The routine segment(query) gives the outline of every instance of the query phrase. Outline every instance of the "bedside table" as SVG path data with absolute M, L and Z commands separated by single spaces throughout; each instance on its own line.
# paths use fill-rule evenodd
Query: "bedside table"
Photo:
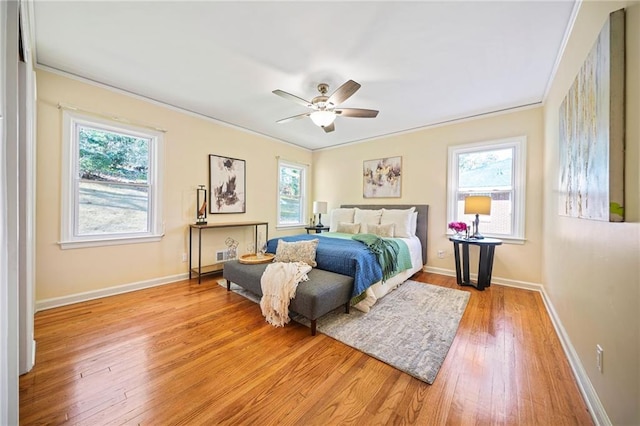
M 311 227 L 305 227 L 307 234 L 314 233 L 320 233 L 324 231 L 329 231 L 330 228 L 328 227 L 323 226 L 321 227 L 313 226 Z
M 452 235 L 449 239 L 452 243 L 453 241 L 457 283 L 462 286 L 467 285 L 475 286 L 479 290 L 483 290 L 491 285 L 491 280 L 493 263 L 495 247 L 502 244 L 501 240 L 493 238 L 476 239 L 470 238 L 466 239 Z M 475 283 L 470 280 L 469 265 L 469 245 L 479 246 L 480 251 L 479 256 L 479 264 L 478 269 L 477 282 Z

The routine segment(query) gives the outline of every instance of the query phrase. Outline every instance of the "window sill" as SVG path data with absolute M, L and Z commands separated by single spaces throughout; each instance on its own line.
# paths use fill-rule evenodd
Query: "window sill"
M 154 242 L 160 241 L 163 238 L 164 234 L 149 236 L 141 237 L 132 237 L 99 239 L 68 241 L 59 241 L 60 248 L 64 250 L 69 249 L 73 249 L 106 246 L 121 245 Z
M 511 237 L 513 236 L 506 237 L 502 237 L 497 236 L 491 238 L 497 238 L 503 241 L 503 243 L 507 244 L 522 245 L 526 242 L 526 239 L 522 237 Z
M 304 229 L 304 228 L 309 225 L 303 224 L 297 224 L 293 225 L 278 225 L 276 226 L 276 230 L 283 230 L 300 229 Z

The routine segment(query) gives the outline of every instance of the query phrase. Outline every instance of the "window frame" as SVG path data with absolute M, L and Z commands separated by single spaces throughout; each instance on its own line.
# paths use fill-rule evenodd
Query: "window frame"
M 512 232 L 508 235 L 482 232 L 483 235 L 515 243 L 524 243 L 525 239 L 526 201 L 526 146 L 527 140 L 526 136 L 518 136 L 502 139 L 448 146 L 448 155 L 447 206 L 447 224 L 457 219 L 457 195 L 459 191 L 458 182 L 459 155 L 477 152 L 490 151 L 502 149 L 513 149 L 512 177 L 513 181 L 512 220 Z
M 63 249 L 142 243 L 160 241 L 164 235 L 163 202 L 162 203 L 163 189 L 162 181 L 164 162 L 164 136 L 163 132 L 107 119 L 75 111 L 63 110 L 63 149 L 61 177 L 61 235 L 59 245 Z M 110 132 L 121 133 L 141 138 L 149 139 L 149 157 L 148 186 L 149 190 L 148 213 L 148 232 L 124 233 L 80 236 L 76 234 L 76 223 L 78 218 L 79 174 L 79 153 L 78 126 L 91 127 Z
M 306 218 L 308 213 L 308 193 L 307 184 L 308 180 L 309 166 L 305 164 L 287 160 L 279 159 L 278 158 L 277 175 L 277 179 L 276 192 L 277 204 L 276 229 L 283 229 L 298 228 L 307 226 Z M 300 205 L 302 210 L 301 213 L 301 221 L 297 223 L 280 223 L 281 211 L 281 204 L 280 175 L 282 167 L 295 168 L 301 170 L 301 186 Z

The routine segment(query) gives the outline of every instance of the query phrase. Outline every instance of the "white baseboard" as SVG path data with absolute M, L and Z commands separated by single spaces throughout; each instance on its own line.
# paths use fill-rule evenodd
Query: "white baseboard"
M 543 287 L 541 293 L 544 304 L 558 335 L 575 377 L 579 388 L 594 422 L 597 425 L 610 426 L 612 424 L 575 350 L 556 312 L 554 307 Z
M 31 366 L 30 370 L 35 366 L 36 356 L 36 347 L 37 343 L 35 339 L 32 342 L 31 364 Z
M 491 277 L 491 283 L 529 290 L 536 291 L 542 291 L 543 288 L 541 284 L 515 280 L 497 277 Z M 456 273 L 455 270 L 446 269 L 442 268 L 430 267 L 425 267 L 424 271 L 441 275 L 456 277 Z M 477 274 L 471 273 L 470 276 L 471 279 L 477 279 Z
M 36 312 L 53 308 L 100 298 L 129 292 L 151 287 L 172 283 L 178 281 L 189 279 L 188 272 L 176 275 L 158 278 L 121 285 L 102 289 L 65 296 L 36 301 L 35 306 Z
M 569 338 L 544 288 L 541 284 L 507 279 L 493 276 L 490 283 L 540 292 L 546 310 L 556 331 L 577 383 L 580 391 L 586 403 L 593 420 L 596 425 L 608 426 L 612 424 L 578 356 L 576 351 Z M 448 276 L 456 276 L 455 270 L 431 267 L 426 267 L 423 269 L 427 272 Z M 470 274 L 472 278 L 476 279 L 475 274 Z

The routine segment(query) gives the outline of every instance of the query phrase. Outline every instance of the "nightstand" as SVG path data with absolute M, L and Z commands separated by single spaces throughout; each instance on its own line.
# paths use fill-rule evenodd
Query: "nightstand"
M 501 240 L 492 238 L 476 239 L 453 236 L 448 239 L 453 242 L 456 271 L 456 277 L 458 285 L 468 285 L 475 286 L 479 291 L 490 286 L 492 273 L 493 262 L 495 247 L 502 244 Z M 477 282 L 475 283 L 470 280 L 469 265 L 469 245 L 478 246 L 480 250 Z M 461 256 L 462 258 L 462 269 L 461 266 Z M 462 256 L 459 252 L 462 251 Z
M 330 228 L 328 227 L 323 226 L 321 227 L 313 226 L 311 227 L 305 227 L 307 234 L 314 233 L 320 233 L 324 231 L 329 231 Z

